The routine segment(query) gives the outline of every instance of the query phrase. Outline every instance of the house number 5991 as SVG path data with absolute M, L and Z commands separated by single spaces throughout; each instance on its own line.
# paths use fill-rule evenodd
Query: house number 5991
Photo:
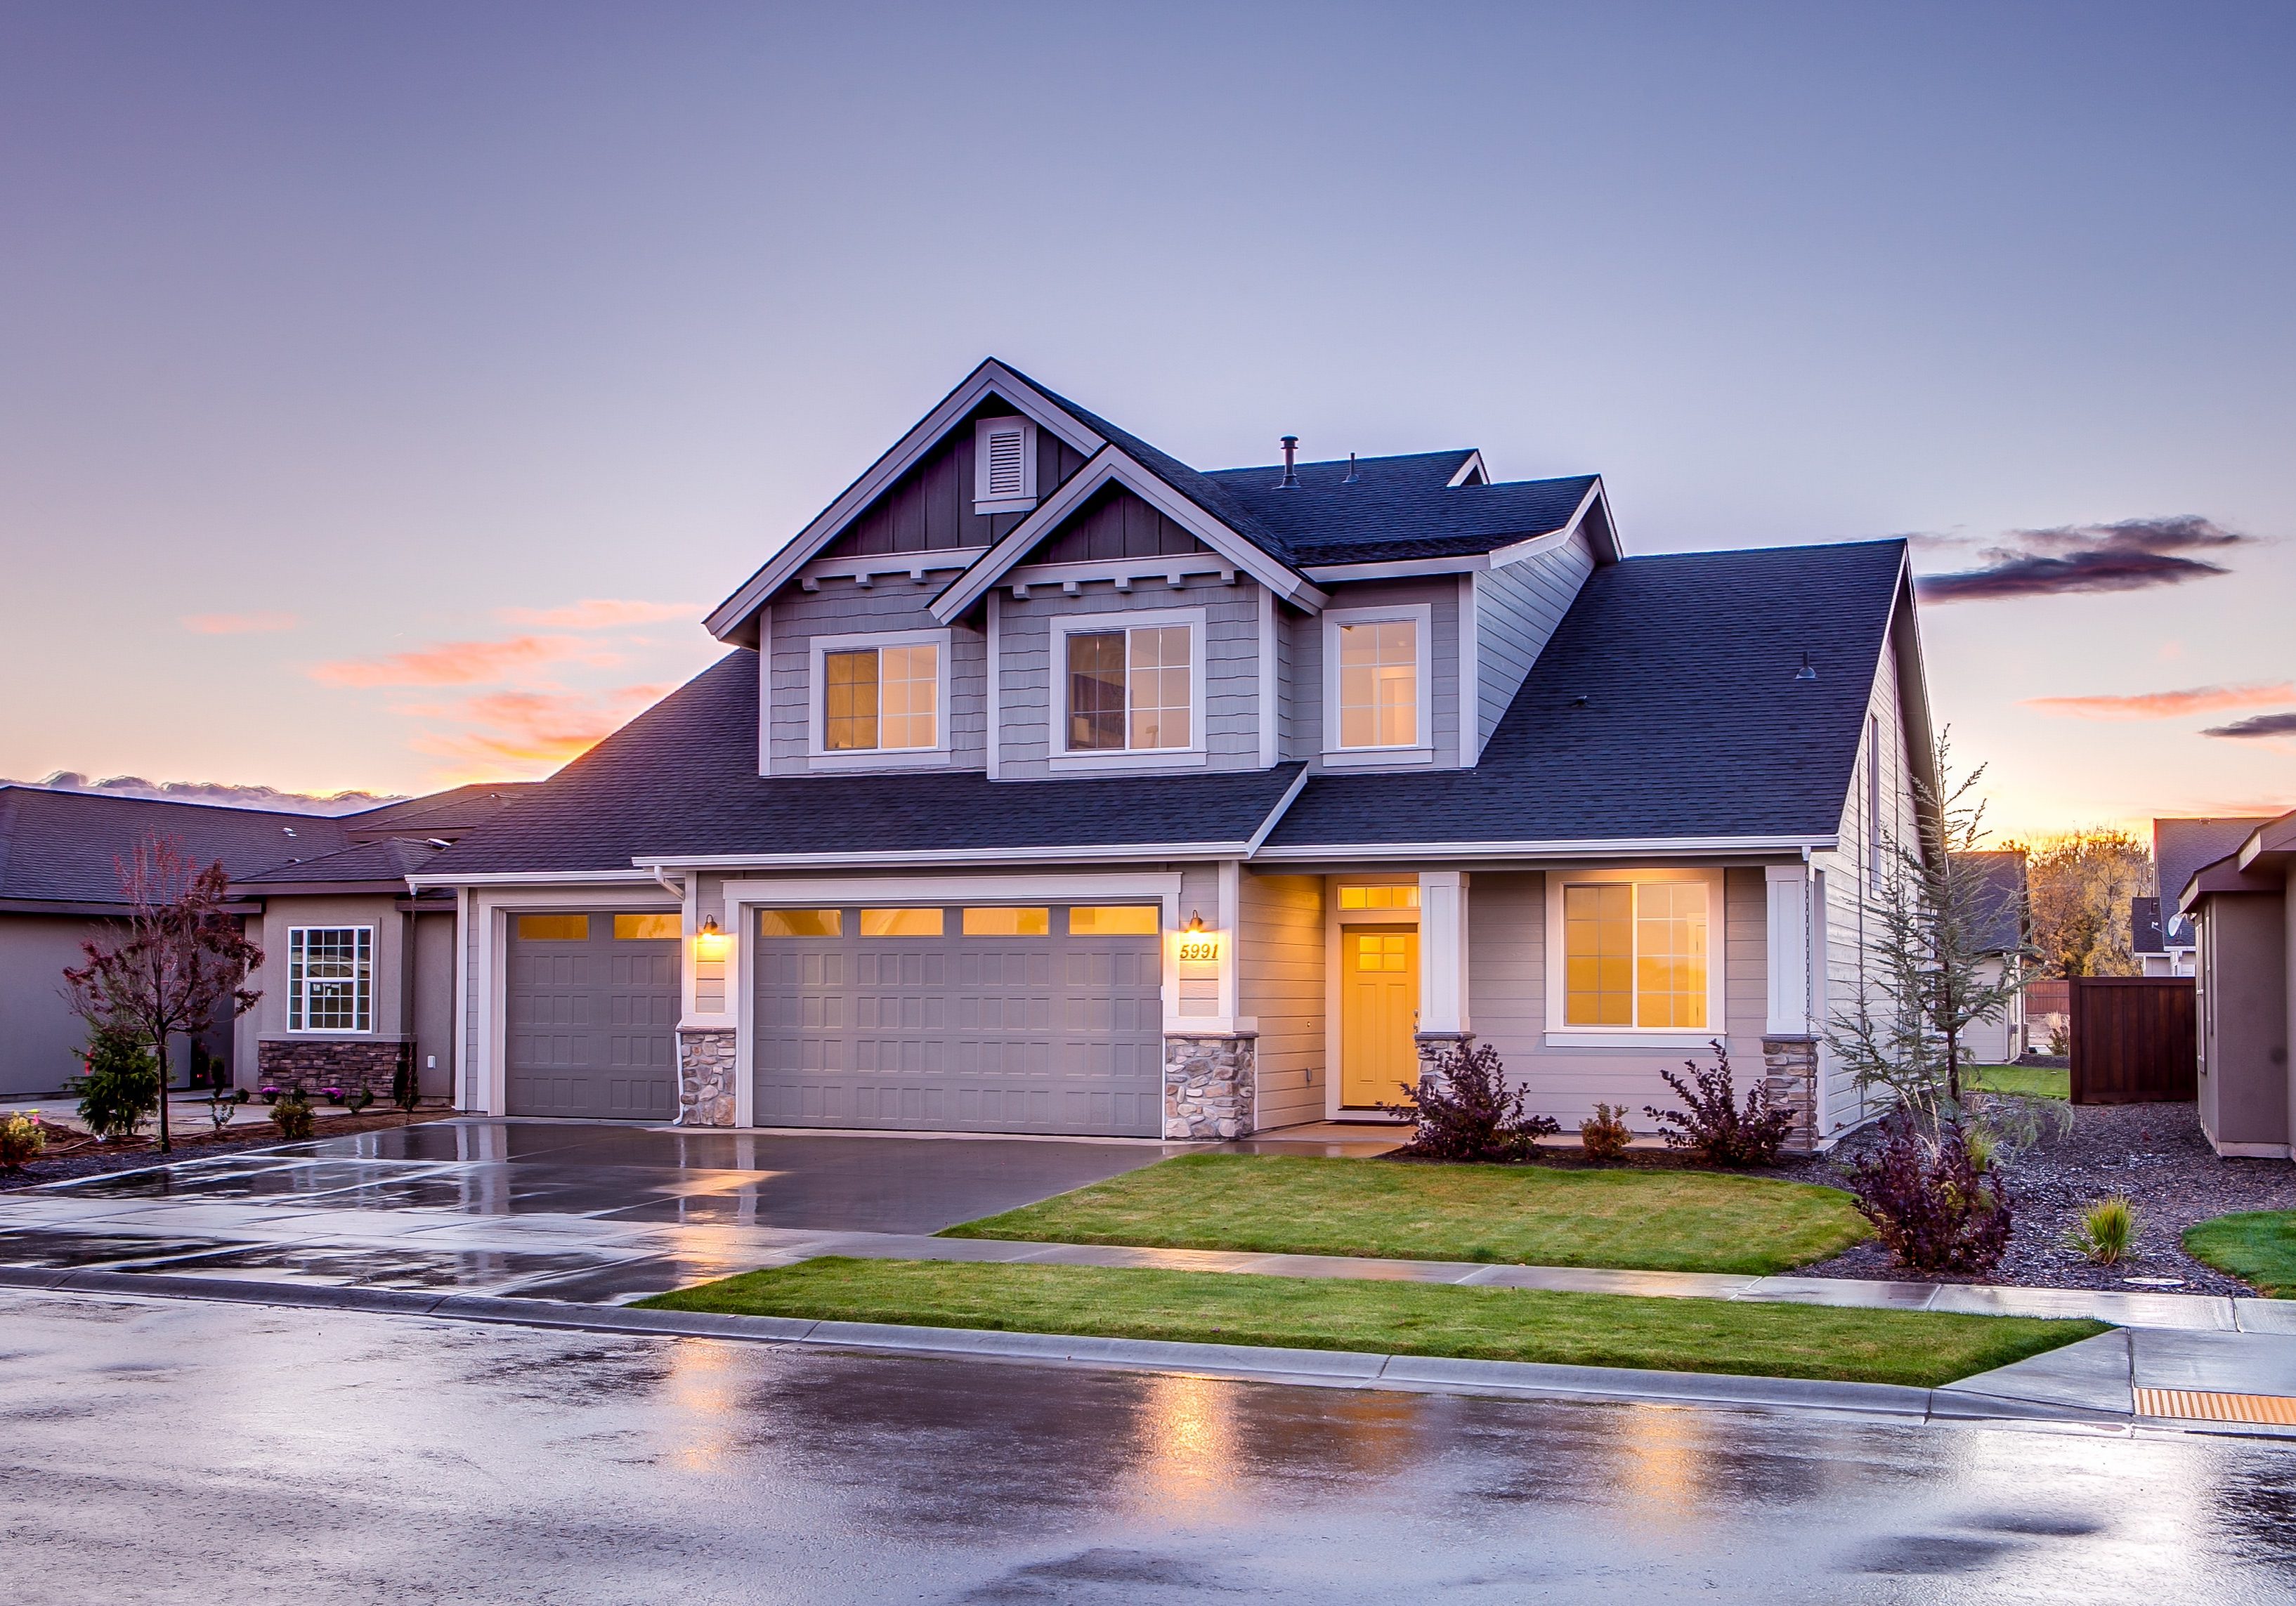
M 1213 962 L 1218 958 L 1218 945 L 1216 939 L 1205 938 L 1190 938 L 1182 940 L 1178 947 L 1178 958 L 1184 962 Z

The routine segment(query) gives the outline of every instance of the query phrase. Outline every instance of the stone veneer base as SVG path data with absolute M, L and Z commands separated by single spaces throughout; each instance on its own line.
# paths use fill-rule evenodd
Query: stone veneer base
M 1787 1152 L 1813 1153 L 1819 1144 L 1816 1127 L 1818 1040 L 1810 1037 L 1766 1037 L 1763 1040 L 1766 1091 L 1771 1106 L 1791 1110 L 1795 1119 L 1783 1147 Z
M 736 1123 L 736 1033 L 731 1029 L 685 1029 L 678 1032 L 679 1110 L 676 1124 L 689 1127 L 734 1127 Z
M 1256 1034 L 1175 1034 L 1164 1038 L 1163 1135 L 1168 1140 L 1192 1141 L 1231 1140 L 1250 1135 L 1256 1127 Z
M 260 1041 L 258 1046 L 258 1067 L 262 1086 L 299 1086 L 308 1094 L 331 1086 L 349 1092 L 364 1088 L 382 1101 L 392 1097 L 394 1079 L 403 1066 L 411 1066 L 414 1046 L 411 1043 L 377 1040 L 314 1038 Z

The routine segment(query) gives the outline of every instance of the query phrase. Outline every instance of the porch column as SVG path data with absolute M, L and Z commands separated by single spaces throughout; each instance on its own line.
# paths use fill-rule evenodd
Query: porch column
M 1420 875 L 1420 1007 L 1415 1038 L 1423 1067 L 1435 1056 L 1472 1042 L 1468 979 L 1468 873 L 1461 871 L 1423 871 Z
M 1817 1026 L 1813 1009 L 1812 965 L 1815 933 L 1811 904 L 1811 877 L 1808 864 L 1765 865 L 1767 900 L 1766 939 L 1767 1007 L 1763 1045 L 1766 1089 L 1772 1104 L 1792 1110 L 1795 1119 L 1785 1147 L 1804 1153 L 1815 1149 L 1822 1129 Z

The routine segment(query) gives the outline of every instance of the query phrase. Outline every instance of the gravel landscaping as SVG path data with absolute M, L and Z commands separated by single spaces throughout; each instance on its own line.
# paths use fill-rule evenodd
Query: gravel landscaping
M 2280 1159 L 2221 1158 L 2209 1146 L 2191 1102 L 2125 1105 L 2070 1106 L 2071 1129 L 2018 1156 L 2007 1168 L 2017 1217 L 2009 1253 L 1994 1273 L 1984 1278 L 1923 1277 L 1898 1269 L 1885 1250 L 1869 1241 L 1798 1274 L 1810 1276 L 1989 1282 L 2023 1286 L 2235 1295 L 2254 1293 L 2249 1285 L 2189 1256 L 2179 1242 L 2184 1228 L 2235 1211 L 2296 1209 L 2296 1166 Z M 2095 1266 L 2063 1243 L 2085 1206 L 2115 1192 L 2127 1194 L 2138 1212 L 2136 1254 L 2117 1266 Z M 1879 1134 L 1870 1127 L 1845 1142 L 1833 1154 L 1781 1169 L 1800 1180 L 1840 1180 L 1836 1164 L 1872 1147 Z

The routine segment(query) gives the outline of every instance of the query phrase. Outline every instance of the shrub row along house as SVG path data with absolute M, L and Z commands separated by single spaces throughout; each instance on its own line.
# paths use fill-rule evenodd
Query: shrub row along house
M 1862 895 L 1884 871 L 1884 841 L 1908 838 L 1931 733 L 1905 546 L 1899 541 L 1628 558 L 1597 476 L 1497 483 L 1473 450 L 1304 463 L 1201 473 L 994 361 L 982 365 L 708 617 L 726 656 L 480 831 L 418 863 L 373 864 L 454 911 L 458 1101 L 477 1111 L 753 1125 L 1206 1137 L 1379 1112 L 1433 1046 L 1489 1042 L 1552 1115 L 1667 1100 L 1657 1072 L 1721 1039 L 1793 1107 L 1804 1146 L 1864 1118 L 1859 1092 L 1820 1045 L 1824 1020 L 1861 985 Z

